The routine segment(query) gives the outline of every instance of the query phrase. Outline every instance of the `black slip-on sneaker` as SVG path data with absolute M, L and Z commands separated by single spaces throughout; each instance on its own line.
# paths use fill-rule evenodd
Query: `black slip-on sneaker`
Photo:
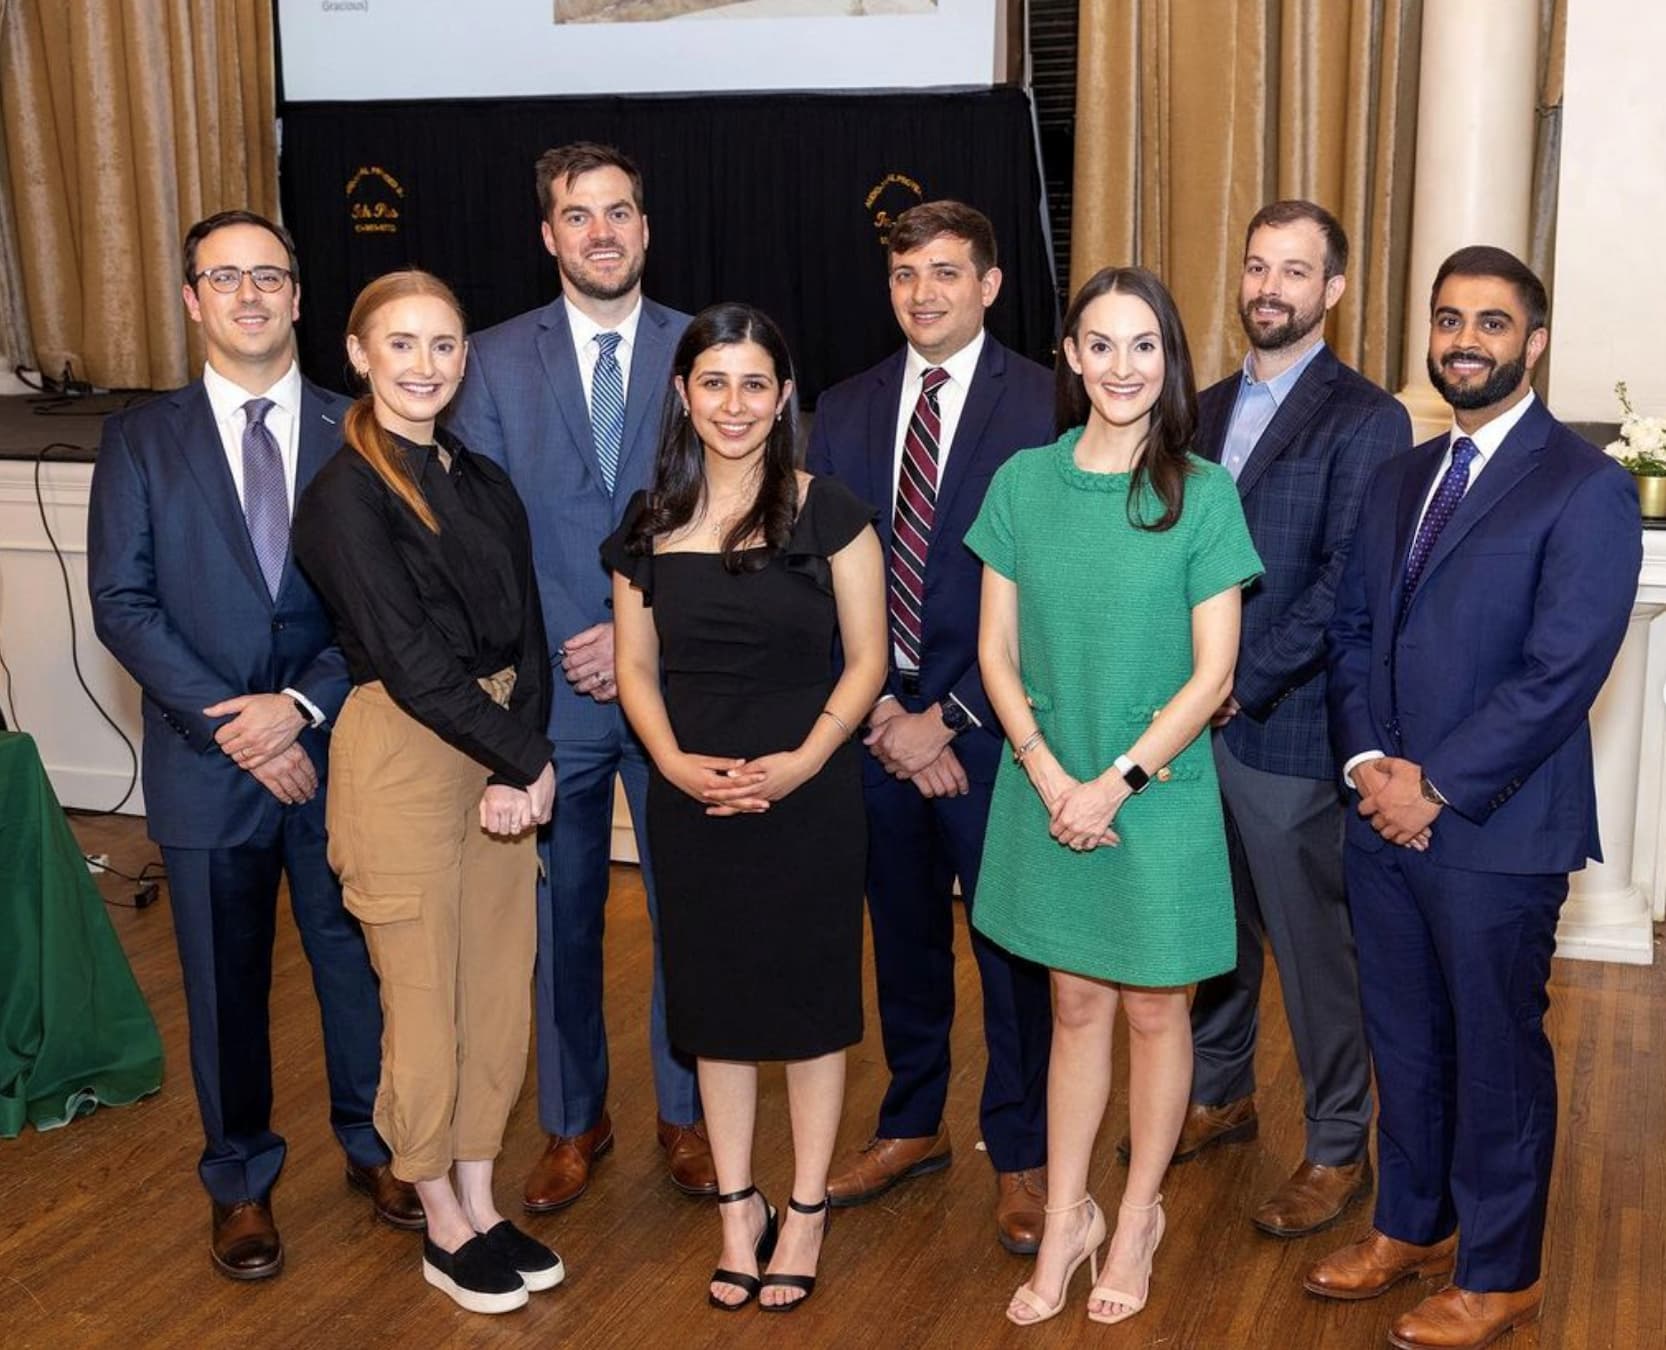
M 423 1269 L 425 1281 L 445 1293 L 466 1310 L 484 1314 L 505 1313 L 524 1306 L 528 1301 L 528 1287 L 517 1271 L 478 1235 L 453 1252 L 447 1253 L 425 1235 Z
M 519 1275 L 528 1291 L 543 1291 L 554 1287 L 563 1281 L 565 1273 L 561 1258 L 554 1251 L 514 1226 L 506 1218 L 481 1235 L 480 1240 Z

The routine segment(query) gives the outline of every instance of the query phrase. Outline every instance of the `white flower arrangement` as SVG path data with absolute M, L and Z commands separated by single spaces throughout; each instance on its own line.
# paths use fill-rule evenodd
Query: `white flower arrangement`
M 1645 477 L 1666 476 L 1666 417 L 1644 417 L 1636 414 L 1630 403 L 1625 381 L 1616 382 L 1615 391 L 1624 414 L 1619 438 L 1606 446 L 1606 453 L 1634 475 Z

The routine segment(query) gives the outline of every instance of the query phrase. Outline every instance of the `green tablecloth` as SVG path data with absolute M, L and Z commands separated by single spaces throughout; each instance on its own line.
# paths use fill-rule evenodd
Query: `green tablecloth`
M 159 1089 L 163 1070 L 160 1038 L 30 736 L 0 731 L 0 1138 L 16 1137 L 27 1121 L 42 1130 L 62 1125 L 100 1105 L 125 1105 Z

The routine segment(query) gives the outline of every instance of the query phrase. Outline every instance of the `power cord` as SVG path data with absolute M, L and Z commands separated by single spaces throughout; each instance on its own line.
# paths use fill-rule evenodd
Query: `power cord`
M 137 875 L 125 872 L 110 864 L 106 855 L 82 855 L 90 870 L 106 873 L 126 881 L 137 887 L 131 901 L 124 901 L 100 894 L 106 905 L 119 908 L 142 909 L 149 907 L 160 899 L 160 887 L 168 879 L 163 863 L 154 860 L 145 864 Z M 99 814 L 77 811 L 72 814 L 83 815 Z

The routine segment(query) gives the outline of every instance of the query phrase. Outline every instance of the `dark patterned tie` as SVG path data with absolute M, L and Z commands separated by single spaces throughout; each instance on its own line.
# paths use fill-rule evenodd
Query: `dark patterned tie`
M 599 353 L 592 377 L 591 417 L 599 467 L 606 488 L 611 493 L 614 489 L 622 445 L 625 416 L 625 400 L 622 374 L 616 351 L 622 339 L 617 332 L 600 332 L 596 337 Z
M 906 665 L 919 668 L 923 628 L 924 579 L 938 489 L 940 420 L 938 392 L 949 377 L 946 371 L 936 366 L 922 372 L 922 387 L 908 425 L 896 492 L 889 590 L 889 608 L 895 642 Z
M 1433 548 L 1466 492 L 1469 480 L 1469 466 L 1479 453 L 1474 443 L 1467 437 L 1459 437 L 1451 446 L 1451 462 L 1427 508 L 1407 560 L 1400 615 L 1402 622 Z
M 271 399 L 255 398 L 242 405 L 247 418 L 242 440 L 244 513 L 251 541 L 271 597 L 277 599 L 289 546 L 289 508 L 284 469 L 277 442 L 264 420 L 274 405 Z

